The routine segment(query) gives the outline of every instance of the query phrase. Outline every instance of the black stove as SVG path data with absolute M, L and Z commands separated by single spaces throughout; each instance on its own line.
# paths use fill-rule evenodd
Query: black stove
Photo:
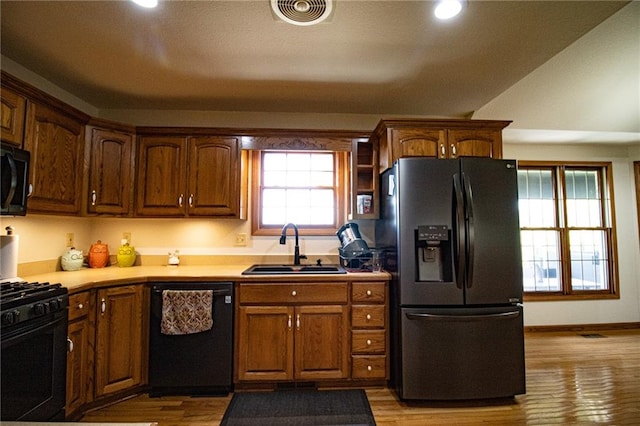
M 4 283 L 0 283 L 0 323 L 3 328 L 48 315 L 49 314 L 66 309 L 68 305 L 68 290 L 59 283 L 55 284 L 34 282 L 8 282 Z
M 68 307 L 68 290 L 60 284 L 29 282 L 0 282 L 0 340 L 1 344 L 0 371 L 0 421 L 64 421 L 65 415 Z

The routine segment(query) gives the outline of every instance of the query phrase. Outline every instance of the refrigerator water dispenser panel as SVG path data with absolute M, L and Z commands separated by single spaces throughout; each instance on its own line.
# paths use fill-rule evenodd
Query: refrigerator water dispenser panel
M 417 277 L 417 281 L 443 282 L 452 280 L 450 253 L 450 233 L 448 227 L 444 225 L 425 225 L 418 227 L 416 234 L 416 243 Z

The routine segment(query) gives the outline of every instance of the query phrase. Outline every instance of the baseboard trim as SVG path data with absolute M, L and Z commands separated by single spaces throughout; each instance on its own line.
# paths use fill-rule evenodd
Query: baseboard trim
M 617 330 L 640 329 L 640 322 L 627 322 L 623 323 L 613 323 L 591 324 L 579 324 L 557 325 L 533 326 L 525 326 L 524 331 L 528 333 L 547 332 L 574 332 L 589 331 L 612 330 Z

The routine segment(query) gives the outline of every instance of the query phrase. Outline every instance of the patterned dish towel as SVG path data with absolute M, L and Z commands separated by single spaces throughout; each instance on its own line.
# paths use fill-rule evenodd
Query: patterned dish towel
M 192 334 L 210 330 L 213 326 L 213 318 L 212 314 L 213 304 L 213 290 L 165 290 L 161 293 L 163 298 L 162 306 L 161 333 L 167 335 L 177 335 Z

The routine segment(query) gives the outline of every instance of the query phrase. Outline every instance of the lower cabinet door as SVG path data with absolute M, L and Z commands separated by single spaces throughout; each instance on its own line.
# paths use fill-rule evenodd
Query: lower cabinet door
M 326 306 L 300 306 L 295 309 L 295 375 L 297 379 L 308 380 L 333 379 L 339 379 L 348 377 L 350 356 L 348 317 L 348 307 L 340 305 L 330 305 Z
M 102 396 L 142 384 L 142 360 L 144 354 L 142 340 L 142 293 L 143 285 L 129 285 L 98 290 L 96 356 L 95 391 L 96 397 Z
M 238 313 L 238 380 L 293 380 L 293 336 L 294 308 L 286 306 L 240 306 Z
M 68 326 L 67 371 L 66 394 L 66 405 L 65 410 L 68 417 L 84 404 L 88 402 L 88 396 L 89 390 L 88 386 L 89 370 L 89 332 L 91 330 L 88 319 L 70 322 Z

